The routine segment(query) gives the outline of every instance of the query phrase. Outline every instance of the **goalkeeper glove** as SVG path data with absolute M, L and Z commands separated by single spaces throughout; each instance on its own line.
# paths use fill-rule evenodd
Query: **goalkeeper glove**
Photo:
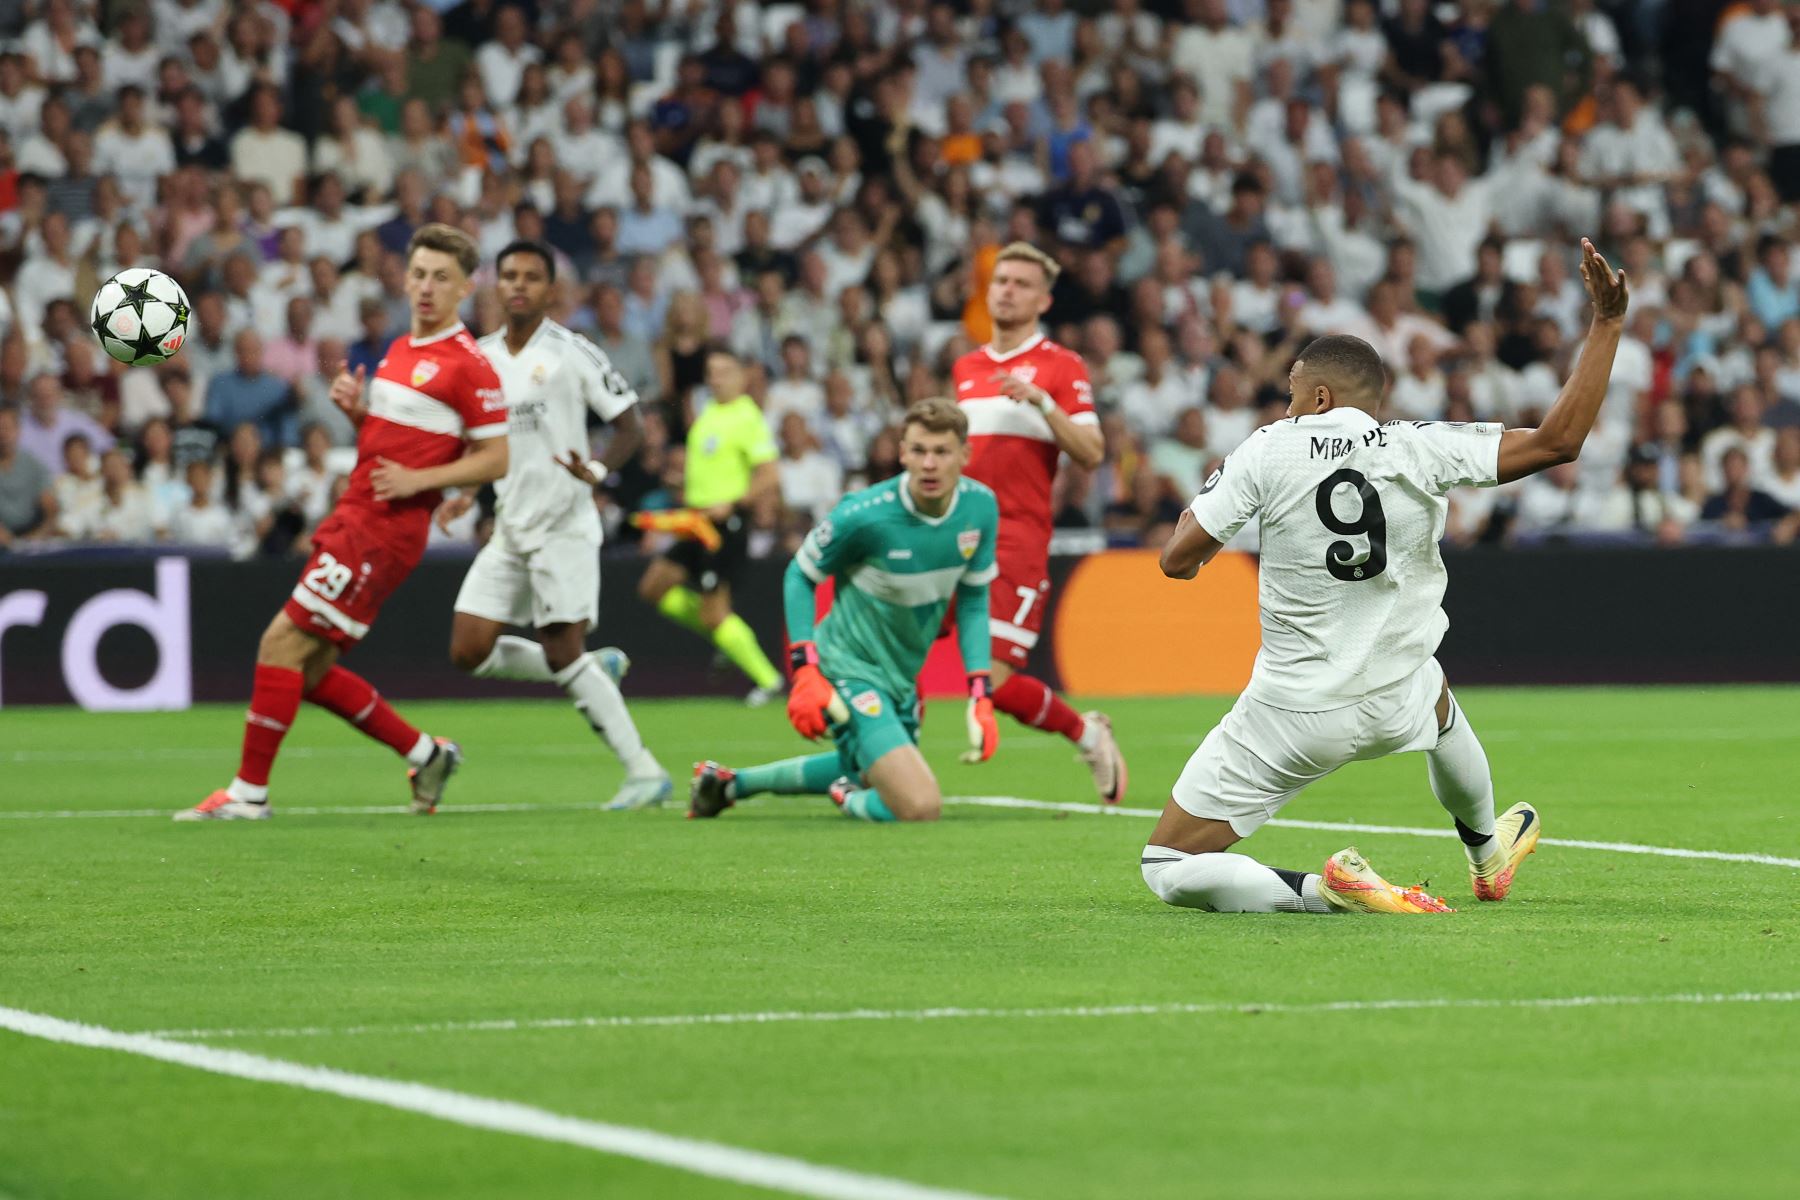
M 989 688 L 989 675 L 984 671 L 968 676 L 970 699 L 966 714 L 966 723 L 970 749 L 959 756 L 963 763 L 986 762 L 997 750 L 999 735 Z
M 693 509 L 652 510 L 633 513 L 628 520 L 635 527 L 644 531 L 667 532 L 681 539 L 697 541 L 707 552 L 716 552 L 722 545 L 722 536 L 715 525 L 704 512 Z
M 794 644 L 790 651 L 792 677 L 787 706 L 790 722 L 797 732 L 810 740 L 826 734 L 831 719 L 847 719 L 847 712 L 835 690 L 819 670 L 817 650 L 813 642 L 808 641 Z

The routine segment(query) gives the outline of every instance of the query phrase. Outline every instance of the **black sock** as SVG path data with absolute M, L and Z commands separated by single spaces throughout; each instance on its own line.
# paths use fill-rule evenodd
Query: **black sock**
M 1305 879 L 1310 872 L 1297 871 L 1275 867 L 1267 868 L 1278 875 L 1297 896 L 1303 895 L 1302 887 Z
M 1466 825 L 1459 819 L 1453 818 L 1456 830 L 1461 841 L 1468 846 L 1480 846 L 1489 840 L 1493 835 L 1492 833 L 1485 834 L 1477 832 Z

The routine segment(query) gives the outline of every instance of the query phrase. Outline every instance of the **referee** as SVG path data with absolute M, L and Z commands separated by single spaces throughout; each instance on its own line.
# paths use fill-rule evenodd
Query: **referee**
M 675 623 L 709 638 L 754 684 L 746 703 L 758 707 L 782 692 L 782 676 L 764 654 L 751 628 L 731 608 L 731 586 L 747 555 L 748 517 L 755 504 L 779 490 L 778 452 L 760 408 L 747 392 L 745 368 L 734 353 L 716 348 L 706 356 L 705 379 L 714 401 L 692 420 L 686 442 L 684 502 L 687 508 L 705 514 L 716 526 L 723 544 L 710 551 L 697 540 L 683 539 L 651 563 L 640 583 L 639 594 Z

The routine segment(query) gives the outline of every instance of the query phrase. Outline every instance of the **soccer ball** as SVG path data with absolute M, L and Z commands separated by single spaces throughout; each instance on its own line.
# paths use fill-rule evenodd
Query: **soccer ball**
M 119 272 L 98 289 L 90 309 L 90 323 L 103 348 L 115 360 L 133 366 L 149 366 L 174 357 L 185 340 L 190 314 L 189 300 L 180 285 L 170 276 L 154 269 L 136 267 Z

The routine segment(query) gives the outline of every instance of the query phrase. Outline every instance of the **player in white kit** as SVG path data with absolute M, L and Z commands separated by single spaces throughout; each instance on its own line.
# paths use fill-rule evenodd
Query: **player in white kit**
M 635 453 L 643 438 L 636 394 L 597 346 L 546 317 L 555 276 L 551 251 L 533 242 L 514 242 L 496 258 L 497 289 L 507 324 L 477 342 L 499 376 L 510 408 L 508 434 L 514 452 L 508 472 L 498 483 L 493 536 L 476 557 L 456 598 L 450 658 L 459 668 L 480 677 L 556 683 L 567 692 L 583 716 L 620 758 L 627 777 L 607 807 L 626 810 L 661 803 L 672 791 L 670 777 L 644 745 L 616 684 L 626 661 L 613 647 L 589 654 L 584 639 L 597 618 L 602 530 L 591 489 Z M 602 461 L 586 461 L 588 411 L 611 423 L 614 431 Z M 473 500 L 466 496 L 446 501 L 437 514 L 441 525 L 466 512 Z M 504 633 L 508 625 L 534 628 L 537 641 Z
M 1430 784 L 1464 844 L 1477 899 L 1502 900 L 1539 835 L 1539 814 L 1523 802 L 1496 819 L 1489 763 L 1433 656 L 1449 623 L 1441 607 L 1447 576 L 1438 550 L 1451 487 L 1507 483 L 1577 458 L 1603 403 L 1628 301 L 1628 286 L 1584 238 L 1581 273 L 1595 309 L 1588 338 L 1573 374 L 1539 428 L 1504 430 L 1501 425 L 1376 420 L 1387 383 L 1379 355 L 1361 339 L 1334 334 L 1311 342 L 1291 368 L 1289 417 L 1257 431 L 1206 481 L 1162 552 L 1162 570 L 1171 578 L 1190 579 L 1252 518 L 1259 518 L 1262 646 L 1246 691 L 1190 759 L 1140 860 L 1146 884 L 1168 904 L 1213 911 L 1426 913 L 1454 911 L 1421 889 L 1390 886 L 1352 847 L 1330 857 L 1319 874 L 1272 868 L 1228 849 L 1273 817 L 1298 791 L 1347 763 L 1411 751 L 1426 751 Z

